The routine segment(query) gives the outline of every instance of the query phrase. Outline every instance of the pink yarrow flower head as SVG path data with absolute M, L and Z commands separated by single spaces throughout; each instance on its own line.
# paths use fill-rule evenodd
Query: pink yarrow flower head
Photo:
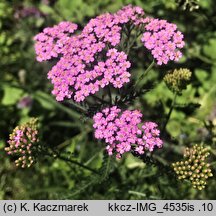
M 127 60 L 127 55 L 122 51 L 120 52 L 113 48 L 108 50 L 104 56 L 105 60 L 96 62 L 95 63 L 91 70 L 86 68 L 89 67 L 84 63 L 84 59 L 93 57 L 92 55 L 93 49 L 90 53 L 85 52 L 83 57 L 83 53 L 77 53 L 77 57 L 73 60 L 68 56 L 60 59 L 60 60 L 51 70 L 48 74 L 48 78 L 52 80 L 51 81 L 54 86 L 52 93 L 56 96 L 56 100 L 61 101 L 65 98 L 73 98 L 76 102 L 80 102 L 90 95 L 95 94 L 95 93 L 109 85 L 113 86 L 115 88 L 121 88 L 124 84 L 129 82 L 129 79 L 131 75 L 128 70 L 132 64 Z
M 36 149 L 37 149 L 39 140 L 38 137 L 37 123 L 37 119 L 33 118 L 28 122 L 20 126 L 17 126 L 10 135 L 10 139 L 8 141 L 9 147 L 6 147 L 5 150 L 6 151 L 8 155 L 12 155 L 18 158 L 15 161 L 16 166 L 20 166 L 20 167 L 24 168 L 32 166 L 33 163 L 35 163 L 35 158 L 34 154 Z
M 149 19 L 149 23 L 145 26 L 145 30 L 146 30 L 143 34 L 141 40 L 146 48 L 151 51 L 151 52 L 153 56 L 157 61 L 158 66 L 159 65 L 166 64 L 171 60 L 177 61 L 181 58 L 182 54 L 180 50 L 179 49 L 184 47 L 185 44 L 183 40 L 183 34 L 179 31 L 177 30 L 177 26 L 174 24 L 169 23 L 165 20 L 153 19 Z
M 34 38 L 35 42 L 36 41 L 35 45 L 35 49 L 38 61 L 42 61 L 49 60 L 54 57 L 57 58 L 62 51 L 62 49 L 66 43 L 66 42 L 70 35 L 71 34 L 77 29 L 77 25 L 73 23 L 65 21 L 61 22 L 53 27 L 48 27 L 44 29 L 42 33 L 37 34 Z
M 127 59 L 127 55 L 122 51 L 118 51 L 115 47 L 120 43 L 121 37 L 122 26 L 130 21 L 135 23 L 144 13 L 141 8 L 128 5 L 117 12 L 113 14 L 109 13 L 103 14 L 89 21 L 80 34 L 73 34 L 77 28 L 76 24 L 69 22 L 62 22 L 52 27 L 45 28 L 42 33 L 40 33 L 34 37 L 35 42 L 35 48 L 38 62 L 39 61 L 51 60 L 49 59 L 60 57 L 60 58 L 56 65 L 49 71 L 48 76 L 54 86 L 53 93 L 58 101 L 61 101 L 67 98 L 80 102 L 90 95 L 95 93 L 109 85 L 111 85 L 115 88 L 121 88 L 126 83 L 130 82 L 130 74 L 128 70 L 132 64 Z M 109 49 L 105 48 L 109 45 Z
M 75 34 L 78 27 L 76 24 L 69 22 L 62 22 L 55 26 L 46 28 L 40 33 L 34 37 L 35 42 L 35 49 L 38 61 L 42 61 L 49 60 L 53 58 L 58 58 L 58 61 L 48 73 L 48 79 L 50 79 L 54 87 L 52 93 L 59 102 L 65 99 L 72 99 L 77 102 L 82 102 L 89 96 L 96 93 L 110 84 L 114 88 L 122 88 L 126 83 L 130 82 L 131 75 L 129 71 L 131 63 L 128 59 L 126 52 L 118 50 L 122 39 L 122 31 L 127 28 L 126 25 L 133 25 L 135 29 L 144 30 L 143 26 L 147 25 L 142 40 L 144 44 L 152 53 L 157 60 L 158 64 L 167 63 L 169 59 L 177 60 L 181 56 L 181 52 L 175 49 L 183 47 L 182 34 L 174 29 L 175 25 L 160 21 L 159 28 L 150 18 L 146 17 L 142 8 L 129 5 L 124 7 L 115 13 L 106 13 L 90 20 L 80 33 Z M 165 35 L 164 31 L 168 32 Z M 160 47 L 161 43 L 164 46 Z
M 112 107 L 103 109 L 102 111 L 95 114 L 93 118 L 94 122 L 93 126 L 95 130 L 95 138 L 98 139 L 103 140 L 107 143 L 106 149 L 109 155 L 115 154 L 117 158 L 121 158 L 122 155 L 126 152 L 134 151 L 138 154 L 142 155 L 147 151 L 153 151 L 156 147 L 161 148 L 163 144 L 162 140 L 159 138 L 160 132 L 157 128 L 157 124 L 153 122 L 148 122 L 142 123 L 142 113 L 138 110 L 132 110 L 134 111 L 127 110 L 123 111 L 116 106 Z

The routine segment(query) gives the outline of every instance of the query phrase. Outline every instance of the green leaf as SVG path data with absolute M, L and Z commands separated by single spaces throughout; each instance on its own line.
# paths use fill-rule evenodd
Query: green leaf
M 13 87 L 6 85 L 3 86 L 4 94 L 2 101 L 2 104 L 8 106 L 8 105 L 12 105 L 16 104 L 18 100 L 19 100 L 23 93 L 23 90 L 18 88 Z
M 53 99 L 47 94 L 40 91 L 37 91 L 34 96 L 34 97 L 40 104 L 44 109 L 50 110 L 54 110 L 55 108 L 55 101 L 53 101 Z
M 133 156 L 134 155 L 129 154 L 129 156 L 128 154 L 125 160 L 125 164 L 128 169 L 140 168 L 144 168 L 145 167 L 145 163 L 143 163 L 140 159 Z
M 78 119 L 80 119 L 80 114 L 77 112 L 69 108 L 68 108 L 55 100 L 52 96 L 41 91 L 37 91 L 34 96 L 35 100 L 37 100 L 41 105 L 43 107 L 46 109 L 51 110 L 58 109 L 66 113 L 73 118 Z
M 202 83 L 205 81 L 208 76 L 208 75 L 207 71 L 200 69 L 196 69 L 195 72 L 195 74 L 198 80 Z
M 172 137 L 178 137 L 176 136 L 180 135 L 181 131 L 181 125 L 176 121 L 174 121 L 170 120 L 169 123 L 168 123 L 166 128 L 169 133 L 170 133 Z
M 1 141 L 0 139 L 0 149 L 4 149 L 3 148 L 5 144 L 2 139 Z
M 216 59 L 216 38 L 212 38 L 208 41 L 208 45 L 207 43 L 203 48 L 203 51 L 205 55 L 213 59 Z
M 70 1 L 72 0 L 60 0 L 62 1 L 58 1 L 55 6 L 56 8 L 62 16 L 68 20 L 74 20 L 75 17 L 75 22 L 77 18 L 81 20 L 85 14 L 81 13 L 80 9 L 78 10 L 79 7 L 84 4 L 82 0 Z M 76 15 L 76 16 L 73 15 L 77 14 Z
M 52 8 L 47 5 L 43 4 L 40 4 L 40 7 L 39 7 L 42 13 L 43 12 L 45 14 L 52 14 L 54 12 Z

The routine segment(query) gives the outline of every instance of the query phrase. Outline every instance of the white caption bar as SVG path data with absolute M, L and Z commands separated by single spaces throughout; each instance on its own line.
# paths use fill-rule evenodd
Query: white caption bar
M 142 216 L 146 215 L 150 216 L 157 215 L 174 216 L 172 215 L 178 216 L 203 215 L 207 216 L 210 215 L 216 215 L 216 200 L 191 200 L 177 200 L 173 201 L 169 200 L 157 200 L 153 201 L 147 200 L 131 200 L 133 201 L 125 200 L 102 200 L 70 200 L 72 201 L 67 200 L 63 201 L 57 200 L 22 200 L 7 200 L 0 200 L 0 216 L 9 215 L 36 216 L 51 215 L 53 216 L 58 215 L 91 216 L 122 216 L 133 215 Z

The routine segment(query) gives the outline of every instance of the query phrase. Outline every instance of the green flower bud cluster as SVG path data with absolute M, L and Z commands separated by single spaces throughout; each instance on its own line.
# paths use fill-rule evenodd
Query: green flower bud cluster
M 182 90 L 186 89 L 186 88 L 190 81 L 191 77 L 192 74 L 190 70 L 186 68 L 179 68 L 181 69 L 176 69 L 173 71 L 165 75 L 163 79 L 169 89 L 173 92 L 179 94 L 181 94 Z
M 206 159 L 209 155 L 208 148 L 204 148 L 201 144 L 201 146 L 196 144 L 191 148 L 186 148 L 183 160 L 172 164 L 173 167 L 178 177 L 178 179 L 182 180 L 186 179 L 190 180 L 194 188 L 200 190 L 204 189 L 207 183 L 208 178 L 213 176 L 213 175 L 210 168 L 210 164 L 205 161 Z
M 37 151 L 38 143 L 39 141 L 38 136 L 37 123 L 37 119 L 33 117 L 30 121 L 20 126 L 17 126 L 10 135 L 10 139 L 8 141 L 9 147 L 6 147 L 5 150 L 9 156 L 10 155 L 17 157 L 17 160 L 15 160 L 15 165 L 24 168 L 32 166 L 32 164 L 36 162 L 35 154 Z

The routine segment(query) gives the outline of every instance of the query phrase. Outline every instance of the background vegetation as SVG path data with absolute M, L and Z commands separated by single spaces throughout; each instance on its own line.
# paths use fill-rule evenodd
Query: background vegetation
M 83 27 L 90 18 L 107 11 L 113 12 L 130 3 L 141 6 L 148 15 L 161 18 L 176 23 L 185 36 L 186 46 L 183 52 L 184 56 L 180 62 L 161 67 L 157 67 L 150 71 L 147 78 L 141 83 L 154 88 L 135 100 L 131 107 L 142 109 L 146 119 L 150 119 L 160 123 L 164 121 L 172 102 L 173 95 L 162 80 L 165 73 L 173 68 L 188 67 L 192 72 L 192 82 L 177 100 L 172 114 L 162 138 L 165 143 L 163 149 L 156 152 L 155 158 L 166 166 L 182 158 L 183 151 L 186 146 L 203 143 L 212 147 L 211 157 L 213 173 L 216 168 L 214 161 L 216 157 L 215 144 L 216 130 L 216 10 L 213 0 L 198 1 L 192 0 L 186 5 L 184 0 L 98 0 L 31 0 L 0 0 L 0 143 L 0 199 L 216 199 L 216 185 L 215 176 L 209 179 L 207 188 L 200 192 L 192 188 L 188 182 L 181 182 L 174 179 L 157 167 L 146 164 L 129 154 L 124 156 L 122 160 L 112 162 L 110 171 L 100 178 L 88 171 L 63 160 L 46 157 L 42 155 L 38 163 L 30 169 L 22 169 L 15 166 L 13 160 L 5 154 L 4 148 L 7 144 L 6 141 L 15 126 L 27 120 L 31 117 L 39 117 L 40 124 L 41 140 L 53 148 L 60 149 L 65 156 L 81 162 L 95 169 L 99 169 L 102 165 L 104 144 L 96 141 L 93 137 L 91 124 L 69 103 L 57 103 L 51 93 L 52 86 L 45 76 L 53 62 L 39 64 L 35 59 L 33 36 L 38 33 L 45 27 L 50 26 L 64 20 L 72 21 Z M 150 62 L 136 53 L 133 58 L 138 60 L 133 74 L 141 73 Z

